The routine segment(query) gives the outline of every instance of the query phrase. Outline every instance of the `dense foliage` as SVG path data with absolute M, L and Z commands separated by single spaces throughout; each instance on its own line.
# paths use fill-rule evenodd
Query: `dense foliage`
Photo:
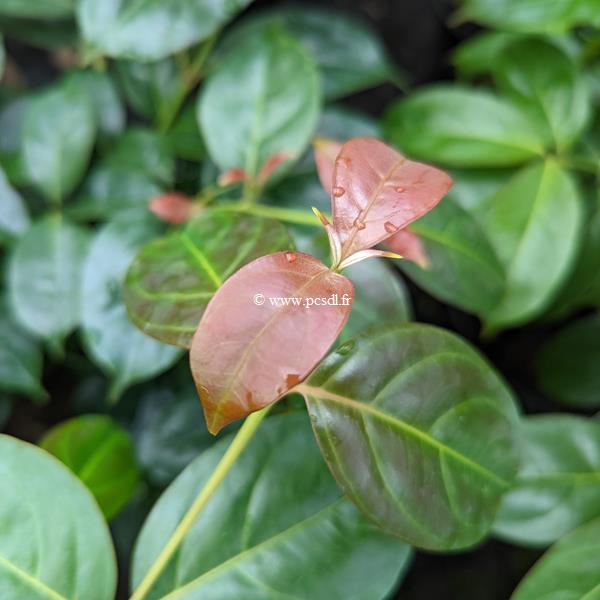
M 515 600 L 598 597 L 600 586 L 600 10 L 597 0 L 463 0 L 451 21 L 484 26 L 453 52 L 456 80 L 411 89 L 369 23 L 344 11 L 280 3 L 258 11 L 251 0 L 0 0 L 0 275 L 0 464 L 0 599 L 134 598 L 381 599 L 402 593 L 402 581 L 417 551 L 453 552 L 471 549 L 492 537 L 545 552 L 512 594 Z M 525 341 L 537 395 L 554 408 L 544 414 L 484 354 L 505 335 Z M 345 98 L 383 84 L 397 88 L 397 97 L 378 120 L 345 105 Z M 268 305 L 269 297 L 333 296 L 352 298 L 351 304 L 287 311 Z M 30 47 L 60 72 L 48 83 L 33 86 L 16 57 Z M 456 327 L 413 322 L 415 298 L 426 306 L 452 307 Z M 257 291 L 268 303 L 252 301 Z

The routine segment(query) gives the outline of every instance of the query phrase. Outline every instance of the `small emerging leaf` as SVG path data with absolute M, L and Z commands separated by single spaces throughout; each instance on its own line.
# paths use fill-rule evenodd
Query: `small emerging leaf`
M 316 258 L 299 252 L 280 252 L 259 258 L 241 269 L 218 290 L 209 304 L 193 339 L 190 357 L 192 371 L 202 402 L 209 431 L 216 434 L 226 424 L 273 403 L 305 378 L 318 363 L 338 336 L 349 316 L 354 293 L 352 283 L 346 278 L 331 271 Z
M 152 199 L 149 204 L 149 210 L 163 221 L 174 224 L 179 224 L 187 222 L 193 216 L 194 206 L 191 199 L 185 194 L 177 192 L 168 192 Z
M 416 264 L 423 269 L 428 269 L 429 261 L 424 245 L 420 237 L 411 231 L 405 229 L 399 231 L 387 240 L 386 244 L 390 249 L 398 254 L 403 258 Z

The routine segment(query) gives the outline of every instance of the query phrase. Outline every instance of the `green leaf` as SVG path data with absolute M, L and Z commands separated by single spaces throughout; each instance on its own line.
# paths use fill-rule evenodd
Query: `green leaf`
M 5 52 L 3 36 L 0 33 L 0 80 L 4 74 L 5 64 Z
M 45 91 L 33 99 L 28 109 L 23 128 L 23 159 L 25 168 L 31 182 L 52 202 L 59 203 L 74 189 L 81 179 L 88 165 L 96 134 L 94 112 L 88 96 L 84 91 L 72 85 L 63 85 Z
M 411 225 L 411 231 L 420 237 L 429 263 L 425 269 L 412 262 L 402 260 L 397 265 L 417 284 L 438 299 L 480 316 L 488 314 L 497 304 L 502 296 L 505 283 L 504 270 L 484 231 L 470 212 L 462 208 L 456 200 L 464 195 L 451 190 L 449 194 L 429 213 Z
M 85 263 L 83 277 L 83 295 L 82 330 L 84 346 L 91 359 L 111 377 L 112 381 L 108 399 L 116 401 L 125 389 L 134 383 L 153 377 L 170 367 L 181 356 L 179 351 L 149 338 L 136 329 L 129 321 L 122 298 L 122 288 L 127 268 L 140 247 L 156 235 L 156 224 L 138 219 L 134 221 L 118 221 L 108 224 L 100 230 L 93 241 Z
M 367 262 L 358 263 L 345 270 L 345 275 L 353 282 L 355 295 L 350 316 L 347 323 L 342 332 L 340 339 L 344 340 L 361 333 L 370 326 L 379 323 L 399 323 L 412 320 L 412 310 L 409 296 L 405 286 L 394 270 L 382 259 L 372 259 Z
M 55 19 L 67 17 L 72 14 L 75 0 L 2 0 L 0 7 L 0 14 L 7 16 L 25 18 L 48 19 Z
M 77 17 L 81 33 L 87 45 L 89 54 L 99 53 L 117 58 L 122 57 L 145 61 L 158 60 L 183 50 L 210 37 L 249 4 L 252 0 L 228 0 L 227 2 L 206 0 L 109 0 L 78 0 Z
M 494 527 L 494 533 L 509 541 L 529 546 L 544 546 L 554 542 L 576 527 L 600 515 L 600 422 L 570 415 L 547 414 L 538 416 L 526 417 L 522 423 L 522 462 L 514 488 L 504 497 Z
M 99 510 L 91 495 L 79 481 L 59 462 L 41 449 L 6 435 L 0 435 L 0 478 L 3 483 L 3 492 L 0 501 L 0 520 L 4 534 L 0 538 L 0 586 L 3 598 L 63 600 L 78 598 L 89 600 L 112 600 L 116 591 L 116 564 L 109 531 Z
M 576 255 L 583 218 L 580 197 L 571 176 L 559 166 L 555 160 L 549 158 L 543 163 L 537 163 L 520 171 L 490 199 L 479 207 L 480 219 L 506 273 L 506 288 L 502 299 L 486 317 L 486 327 L 491 331 L 524 323 L 540 314 L 551 303 L 572 267 Z
M 458 71 L 461 78 L 471 79 L 483 74 L 487 73 L 494 68 L 495 62 L 502 51 L 513 42 L 522 38 L 521 34 L 499 31 L 485 31 L 472 37 L 461 43 L 453 54 L 452 61 Z
M 71 470 L 86 486 L 94 496 L 105 517 L 110 520 L 118 514 L 130 500 L 138 487 L 140 476 L 133 444 L 129 434 L 113 421 L 110 417 L 101 415 L 83 415 L 61 423 L 48 431 L 39 443 L 42 448 L 55 456 Z
M 165 139 L 172 153 L 179 157 L 189 161 L 200 162 L 206 158 L 206 148 L 203 140 L 201 136 L 196 117 L 196 110 L 194 104 L 188 104 L 181 112 L 168 131 L 165 135 Z
M 470 547 L 482 539 L 490 529 L 502 494 L 511 486 L 517 467 L 515 435 L 516 413 L 511 394 L 489 365 L 466 343 L 447 332 L 430 326 L 406 324 L 376 328 L 347 342 L 325 359 L 306 383 L 296 387 L 306 398 L 316 437 L 332 472 L 347 495 L 366 515 L 383 529 L 418 547 L 436 550 L 446 550 Z
M 160 194 L 162 189 L 150 176 L 141 171 L 122 167 L 112 164 L 101 164 L 93 169 L 85 181 L 76 201 L 67 207 L 68 214 L 74 218 L 88 220 L 104 219 L 132 214 L 136 214 L 142 217 L 147 214 L 149 201 Z
M 214 437 L 207 432 L 201 407 L 195 387 L 186 370 L 186 385 L 174 386 L 171 381 L 161 385 L 152 382 L 140 397 L 133 427 L 138 457 L 147 478 L 157 486 L 167 486 L 192 460 L 196 458 L 213 443 Z
M 293 39 L 276 27 L 271 27 L 243 39 L 227 55 L 207 80 L 198 102 L 198 118 L 211 158 L 223 171 L 243 167 L 249 175 L 254 177 L 268 158 L 282 151 L 298 157 L 307 145 L 317 124 L 320 97 L 318 75 L 314 62 L 305 50 Z
M 9 181 L 16 185 L 25 185 L 29 183 L 22 155 L 22 134 L 24 121 L 32 101 L 31 96 L 20 96 L 3 106 L 0 112 L 0 130 L 2 134 L 0 138 L 0 163 Z
M 139 172 L 161 184 L 171 185 L 173 181 L 175 162 L 168 145 L 163 138 L 151 130 L 140 127 L 131 127 L 118 140 L 105 159 L 105 164 L 114 167 Z
M 577 600 L 596 600 L 600 586 L 600 518 L 584 525 L 552 546 L 527 574 L 511 598 L 513 600 Z
M 333 10 L 312 5 L 309 10 L 302 6 L 280 8 L 268 11 L 243 21 L 225 40 L 224 45 L 237 43 L 240 39 L 258 35 L 266 28 L 279 24 L 299 41 L 314 58 L 320 71 L 324 96 L 329 100 L 345 96 L 399 77 L 387 54 L 383 45 L 377 34 L 366 21 L 354 17 L 346 11 Z
M 172 57 L 154 62 L 117 61 L 116 65 L 118 78 L 127 101 L 135 111 L 146 118 L 153 119 L 157 122 L 162 122 L 163 116 L 170 113 L 180 94 L 181 76 L 177 63 Z
M 27 208 L 22 198 L 19 194 L 9 183 L 1 167 L 0 168 L 0 240 L 13 238 L 21 235 L 30 227 L 30 221 Z
M 9 299 L 11 308 L 21 325 L 33 333 L 59 343 L 80 323 L 80 291 L 83 263 L 88 246 L 88 232 L 58 215 L 51 215 L 36 223 L 17 241 L 9 266 Z
M 589 214 L 585 220 L 583 234 L 579 237 L 583 238 L 575 266 L 567 282 L 562 288 L 551 311 L 550 317 L 563 316 L 581 307 L 588 306 L 600 307 L 600 203 L 595 210 Z
M 564 51 L 551 42 L 540 39 L 525 39 L 508 45 L 499 55 L 494 64 L 494 72 L 496 80 L 501 88 L 536 111 L 548 125 L 558 151 L 563 151 L 579 138 L 589 120 L 591 112 L 590 97 L 587 85 L 574 60 Z
M 517 165 L 543 154 L 548 145 L 548 131 L 532 123 L 528 113 L 517 105 L 490 93 L 456 85 L 438 85 L 411 95 L 393 105 L 384 119 L 384 130 L 393 143 L 413 157 L 429 160 L 456 167 L 495 167 Z
M 463 19 L 473 20 L 493 28 L 504 29 L 529 33 L 558 33 L 567 31 L 575 26 L 588 24 L 598 26 L 600 22 L 597 0 L 564 0 L 547 2 L 547 0 L 504 0 L 500 2 L 493 0 L 462 0 L 462 7 L 460 14 Z
M 304 414 L 290 414 L 268 419 L 262 426 L 259 434 L 234 466 L 226 481 L 215 493 L 147 597 L 151 600 L 175 593 L 182 599 L 200 598 L 224 600 L 244 598 L 298 598 L 316 600 L 351 597 L 356 600 L 368 600 L 387 597 L 408 559 L 409 549 L 367 522 L 340 493 L 322 461 Z M 132 584 L 136 587 L 174 530 L 222 456 L 231 439 L 225 439 L 195 460 L 161 497 L 148 518 L 137 541 L 132 568 Z
M 41 385 L 42 363 L 42 354 L 36 342 L 31 337 L 9 318 L 5 302 L 1 300 L 0 305 L 1 311 L 0 316 L 0 338 L 3 342 L 0 346 L 0 388 L 1 392 L 7 392 L 27 395 L 39 400 L 47 399 L 47 394 Z
M 600 373 L 598 369 L 600 362 L 600 314 L 593 314 L 572 323 L 560 330 L 543 346 L 537 361 L 537 377 L 540 387 L 549 397 L 574 407 L 600 409 Z
M 215 210 L 207 212 L 189 223 L 183 230 L 152 241 L 140 251 L 131 265 L 125 282 L 124 299 L 131 319 L 141 330 L 163 342 L 189 348 L 201 317 L 208 303 L 221 284 L 241 267 L 259 257 L 276 251 L 292 249 L 293 244 L 284 226 L 273 220 L 240 215 L 233 212 Z
M 66 79 L 66 86 L 72 86 L 86 93 L 92 106 L 95 116 L 99 135 L 107 138 L 111 138 L 121 133 L 125 126 L 125 111 L 113 81 L 107 74 L 88 70 L 86 71 L 72 71 Z
M 30 46 L 36 47 L 45 50 L 54 50 L 67 47 L 76 47 L 78 38 L 76 27 L 72 19 L 64 17 L 53 20 L 49 27 L 40 26 L 39 20 L 34 18 L 25 18 L 6 16 L 2 14 L 2 9 L 0 9 L 0 30 L 5 32 L 12 39 L 16 39 Z M 27 3 L 21 3 L 23 7 Z

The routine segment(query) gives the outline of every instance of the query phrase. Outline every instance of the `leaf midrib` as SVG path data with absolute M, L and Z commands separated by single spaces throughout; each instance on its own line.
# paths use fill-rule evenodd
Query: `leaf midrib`
M 293 535 L 296 531 L 321 518 L 328 513 L 334 510 L 340 504 L 346 500 L 342 497 L 337 499 L 313 514 L 296 523 L 254 546 L 235 555 L 222 563 L 199 576 L 178 589 L 164 596 L 161 600 L 174 600 L 178 598 L 188 590 L 228 569 L 234 565 L 276 543 Z
M 0 554 L 0 567 L 3 567 L 15 575 L 28 586 L 39 592 L 43 595 L 53 600 L 68 600 L 67 598 L 58 593 L 38 579 L 37 579 Z
M 479 463 L 473 460 L 433 437 L 427 433 L 396 417 L 388 414 L 368 404 L 360 402 L 354 399 L 330 392 L 320 387 L 316 387 L 305 384 L 299 384 L 294 390 L 306 396 L 312 395 L 324 400 L 343 405 L 359 412 L 366 412 L 378 419 L 391 425 L 401 430 L 406 434 L 415 438 L 467 467 L 490 481 L 499 487 L 509 489 L 511 484 Z

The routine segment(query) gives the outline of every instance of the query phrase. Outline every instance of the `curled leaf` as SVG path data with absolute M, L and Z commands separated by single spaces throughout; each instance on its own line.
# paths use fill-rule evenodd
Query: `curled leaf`
M 191 369 L 202 402 L 209 431 L 215 434 L 225 425 L 275 402 L 309 375 L 338 336 L 349 316 L 354 293 L 352 283 L 345 277 L 331 271 L 316 258 L 300 252 L 277 252 L 260 258 L 246 265 L 225 282 L 210 302 L 193 339 L 190 355 Z
M 445 172 L 425 164 L 409 160 L 395 150 L 374 138 L 360 137 L 346 142 L 342 147 L 335 161 L 332 188 L 333 224 L 339 234 L 342 244 L 342 259 L 358 251 L 370 248 L 388 238 L 431 210 L 450 189 L 453 180 Z

